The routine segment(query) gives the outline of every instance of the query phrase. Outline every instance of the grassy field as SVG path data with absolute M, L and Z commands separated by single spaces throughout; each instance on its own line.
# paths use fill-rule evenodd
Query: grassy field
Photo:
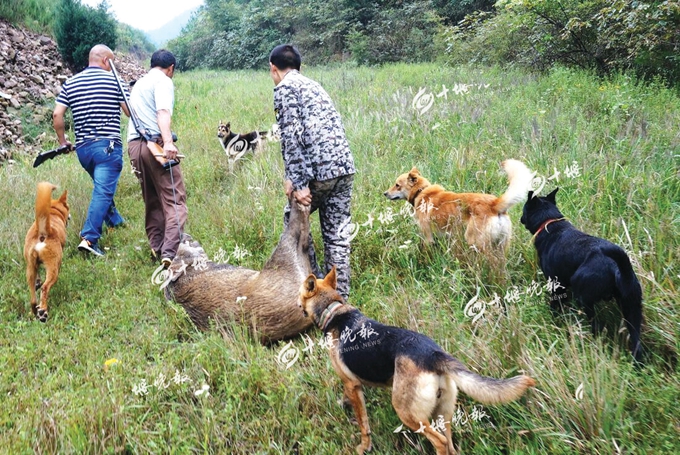
M 453 434 L 463 453 L 561 454 L 678 453 L 680 449 L 680 379 L 678 375 L 680 276 L 680 100 L 675 92 L 622 77 L 602 81 L 583 73 L 558 69 L 544 77 L 494 69 L 396 65 L 378 69 L 345 67 L 304 70 L 326 87 L 341 112 L 358 168 L 353 197 L 352 303 L 374 319 L 426 333 L 477 373 L 506 378 L 522 370 L 537 379 L 537 387 L 516 403 L 499 407 L 481 406 L 462 394 Z M 154 271 L 144 233 L 141 193 L 127 161 L 115 202 L 129 223 L 124 229 L 106 232 L 101 242 L 109 254 L 103 259 L 86 258 L 76 249 L 92 186 L 73 154 L 32 169 L 28 157 L 0 171 L 0 453 L 186 453 L 329 454 L 352 453 L 360 438 L 351 413 L 337 404 L 343 390 L 326 353 L 318 346 L 320 331 L 270 347 L 260 346 L 246 330 L 198 333 L 180 307 L 166 300 L 151 279 Z M 556 320 L 549 311 L 545 285 L 528 232 L 520 223 L 521 205 L 510 210 L 515 229 L 506 274 L 499 276 L 455 237 L 424 249 L 417 229 L 404 204 L 388 201 L 382 195 L 398 175 L 416 165 L 430 180 L 453 190 L 502 194 L 508 183 L 498 164 L 507 157 L 522 159 L 544 179 L 543 195 L 559 184 L 558 205 L 576 227 L 621 245 L 630 255 L 643 288 L 646 323 L 641 340 L 651 355 L 645 368 L 635 370 L 619 333 L 620 316 L 613 303 L 600 306 L 608 329 L 593 338 L 582 315 L 573 313 Z M 241 161 L 232 175 L 215 135 L 218 120 L 230 121 L 235 131 L 267 129 L 274 123 L 271 80 L 265 68 L 259 72 L 202 72 L 177 75 L 174 129 L 178 134 L 188 195 L 189 218 L 186 229 L 218 261 L 260 268 L 275 246 L 282 229 L 282 165 L 278 143 L 269 143 L 261 154 Z M 29 309 L 22 254 L 24 235 L 32 221 L 36 182 L 46 179 L 69 191 L 72 217 L 61 275 L 51 294 L 50 319 L 46 325 L 36 322 Z M 367 389 L 366 398 L 375 454 L 434 453 L 426 438 L 401 430 L 387 390 Z M 283 366 L 277 359 L 284 349 L 298 349 L 298 362 Z M 476 320 L 464 307 L 477 295 L 484 313 Z M 311 220 L 318 241 L 317 215 Z

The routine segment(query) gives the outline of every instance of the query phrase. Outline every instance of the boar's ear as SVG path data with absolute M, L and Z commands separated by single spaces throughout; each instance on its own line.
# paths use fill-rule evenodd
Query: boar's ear
M 306 279 L 304 283 L 304 288 L 307 293 L 312 294 L 316 289 L 316 279 L 315 275 L 311 274 L 306 278 Z
M 557 187 L 550 193 L 546 196 L 546 199 L 550 201 L 554 204 L 556 204 L 556 201 L 555 196 L 559 189 L 559 187 Z
M 333 289 L 337 289 L 337 280 L 336 269 L 335 265 L 334 265 L 331 270 L 326 276 L 324 279 L 324 283 L 329 286 Z

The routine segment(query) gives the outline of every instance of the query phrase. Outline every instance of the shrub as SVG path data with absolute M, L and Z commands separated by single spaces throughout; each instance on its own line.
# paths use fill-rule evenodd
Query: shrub
M 109 7 L 106 1 L 103 1 L 95 8 L 82 5 L 79 0 L 60 0 L 55 19 L 54 31 L 59 50 L 65 63 L 75 71 L 79 71 L 88 65 L 89 50 L 96 44 L 104 44 L 112 49 L 116 48 L 117 40 L 116 21 L 108 12 Z
M 497 14 L 472 14 L 444 33 L 448 44 L 447 53 L 453 62 L 467 61 L 504 64 L 517 63 L 535 69 L 546 70 L 557 64 L 595 70 L 601 75 L 630 70 L 644 77 L 663 76 L 670 82 L 680 81 L 680 67 L 677 55 L 680 44 L 680 1 L 649 2 L 620 0 L 594 0 L 590 1 L 570 0 L 553 1 L 541 0 L 506 0 L 496 3 Z

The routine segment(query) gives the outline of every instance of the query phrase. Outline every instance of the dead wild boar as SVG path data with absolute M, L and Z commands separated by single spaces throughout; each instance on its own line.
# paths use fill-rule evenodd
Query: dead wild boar
M 210 319 L 220 322 L 235 321 L 247 324 L 263 343 L 293 337 L 311 326 L 310 319 L 304 317 L 298 307 L 299 287 L 311 272 L 308 254 L 310 236 L 309 231 L 309 208 L 291 201 L 291 210 L 289 224 L 282 234 L 277 246 L 261 271 L 211 262 L 198 242 L 185 235 L 174 260 L 169 268 L 172 278 L 165 290 L 166 298 L 171 299 L 183 306 L 193 322 L 200 330 L 207 330 L 210 326 Z

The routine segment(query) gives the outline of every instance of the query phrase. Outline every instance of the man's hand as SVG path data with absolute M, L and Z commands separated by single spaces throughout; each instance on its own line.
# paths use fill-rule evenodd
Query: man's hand
M 164 143 L 163 147 L 165 159 L 166 158 L 169 160 L 175 160 L 178 152 L 178 150 L 172 141 L 168 143 Z
M 311 205 L 312 199 L 311 190 L 307 187 L 300 190 L 292 192 L 297 202 L 305 206 Z
M 62 141 L 59 141 L 60 145 L 60 148 L 66 146 L 67 148 L 67 153 L 73 150 L 74 150 L 72 143 L 68 140 L 66 139 Z
M 290 196 L 293 191 L 293 185 L 291 180 L 285 180 L 284 185 L 284 190 L 287 198 L 290 198 Z

